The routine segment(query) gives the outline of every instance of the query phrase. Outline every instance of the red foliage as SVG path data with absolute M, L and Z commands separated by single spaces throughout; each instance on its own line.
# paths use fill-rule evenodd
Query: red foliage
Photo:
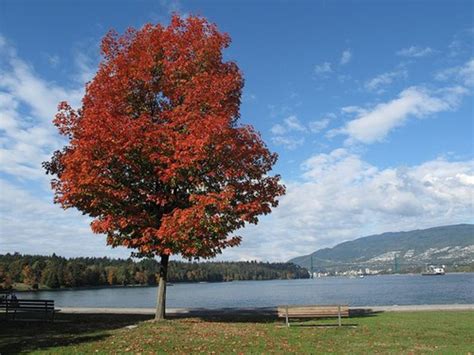
M 94 218 L 91 225 L 94 232 L 107 234 L 108 245 L 135 248 L 141 256 L 180 254 L 186 258 L 215 256 L 223 248 L 240 244 L 240 237 L 227 235 L 247 223 L 257 223 L 257 216 L 269 213 L 277 204 L 276 198 L 284 193 L 284 187 L 279 184 L 279 176 L 267 176 L 276 160 L 276 155 L 269 152 L 258 133 L 252 127 L 237 125 L 243 80 L 236 63 L 223 61 L 222 52 L 230 43 L 230 37 L 217 31 L 216 26 L 199 17 L 181 18 L 174 16 L 169 27 L 147 24 L 141 30 L 129 29 L 122 37 L 111 31 L 102 41 L 103 60 L 95 77 L 87 86 L 82 108 L 76 112 L 66 103 L 60 103 L 54 122 L 60 133 L 69 138 L 69 144 L 44 165 L 48 172 L 57 176 L 52 182 L 56 201 L 65 208 L 74 207 Z

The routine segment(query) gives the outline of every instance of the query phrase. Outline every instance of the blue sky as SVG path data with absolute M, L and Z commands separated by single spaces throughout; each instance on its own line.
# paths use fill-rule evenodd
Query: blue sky
M 260 224 L 238 232 L 245 237 L 242 246 L 223 252 L 222 259 L 282 260 L 368 234 L 428 227 L 445 224 L 473 222 L 474 179 L 473 146 L 474 34 L 473 3 L 469 1 L 278 1 L 24 1 L 3 0 L 0 8 L 0 253 L 17 251 L 43 254 L 128 256 L 128 251 L 121 249 L 112 250 L 104 246 L 104 238 L 90 234 L 87 218 L 74 211 L 63 211 L 52 203 L 52 194 L 39 164 L 63 144 L 51 123 L 57 102 L 65 99 L 79 106 L 85 82 L 91 79 L 100 59 L 98 46 L 103 35 L 112 27 L 122 33 L 128 26 L 139 27 L 148 22 L 168 24 L 171 12 L 201 15 L 216 23 L 220 30 L 230 34 L 233 43 L 225 53 L 226 58 L 237 62 L 246 77 L 240 120 L 255 126 L 273 151 L 281 156 L 274 171 L 280 173 L 289 191 L 272 215 L 262 219 Z

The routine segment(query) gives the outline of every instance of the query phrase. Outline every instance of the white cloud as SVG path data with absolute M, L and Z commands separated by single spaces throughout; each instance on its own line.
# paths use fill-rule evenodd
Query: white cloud
M 352 81 L 352 76 L 347 74 L 339 74 L 337 78 L 340 83 L 343 84 L 350 81 L 351 79 Z
M 178 0 L 160 0 L 159 2 L 161 6 L 165 9 L 166 9 L 168 15 L 172 15 L 173 13 L 177 13 L 181 14 L 183 12 L 181 2 Z
M 21 187 L 0 178 L 0 254 L 10 252 L 18 252 L 32 254 L 57 254 L 70 257 L 75 257 L 87 255 L 92 256 L 102 256 L 106 255 L 118 257 L 128 257 L 131 253 L 123 248 L 112 249 L 106 246 L 105 235 L 93 235 L 89 228 L 90 219 L 75 210 L 64 211 L 57 205 L 53 205 L 51 196 L 41 198 Z
M 352 52 L 348 49 L 343 51 L 341 56 L 340 63 L 341 65 L 345 65 L 345 64 L 349 63 L 352 57 Z
M 158 1 L 160 8 L 158 12 L 153 11 L 149 14 L 150 18 L 153 22 L 160 22 L 163 24 L 167 25 L 170 19 L 170 15 L 177 13 L 182 17 L 180 18 L 185 18 L 189 17 L 189 13 L 183 10 L 183 7 L 180 0 L 160 0 Z
M 455 80 L 466 86 L 474 86 L 474 58 L 472 58 L 463 65 L 445 69 L 436 73 L 435 78 L 436 80 L 443 81 L 454 79 Z
M 460 31 L 453 36 L 453 38 L 448 47 L 448 54 L 450 57 L 454 57 L 458 56 L 462 54 L 471 53 L 472 55 L 472 45 L 474 37 L 474 27 L 470 27 L 472 28 L 467 28 Z
M 319 120 L 310 121 L 307 125 L 302 123 L 294 114 L 286 118 L 282 122 L 273 125 L 270 130 L 273 135 L 271 139 L 274 144 L 282 146 L 286 149 L 293 150 L 303 145 L 305 141 L 304 137 L 301 137 L 301 134 L 312 133 L 318 133 L 329 125 L 330 120 L 336 116 L 333 114 L 329 114 Z
M 287 131 L 287 129 L 282 125 L 280 124 L 276 124 L 272 126 L 271 131 L 273 134 L 278 135 L 282 135 L 286 133 Z
M 353 113 L 360 115 L 364 114 L 368 111 L 358 106 L 346 106 L 341 108 L 341 112 L 344 114 L 355 114 Z
M 0 35 L 3 56 L 0 65 L 0 172 L 4 176 L 0 180 L 0 253 L 15 251 L 34 254 L 55 252 L 67 256 L 92 255 L 115 255 L 128 256 L 129 252 L 119 251 L 108 251 L 103 236 L 93 236 L 89 226 L 89 219 L 74 210 L 64 211 L 58 206 L 53 204 L 52 192 L 49 187 L 49 178 L 41 167 L 41 163 L 50 158 L 53 151 L 62 147 L 64 143 L 52 123 L 59 101 L 68 100 L 75 107 L 79 107 L 84 88 L 78 84 L 76 88 L 68 89 L 43 79 L 28 63 L 18 57 L 14 48 Z
M 367 90 L 373 92 L 382 93 L 386 87 L 393 83 L 396 80 L 400 78 L 406 78 L 408 74 L 406 70 L 397 70 L 389 72 L 383 73 L 367 81 L 364 85 Z
M 458 77 L 463 81 L 464 85 L 470 86 L 474 86 L 474 58 L 469 61 L 462 67 L 461 68 L 459 72 Z
M 63 141 L 56 132 L 56 128 L 52 124 L 52 120 L 56 111 L 57 105 L 60 101 L 67 100 L 74 106 L 78 106 L 83 92 L 82 88 L 69 90 L 41 79 L 34 71 L 32 67 L 18 57 L 12 47 L 6 46 L 6 56 L 0 66 L 0 123 L 0 171 L 21 179 L 31 179 L 46 178 L 41 166 L 42 161 L 46 160 L 54 150 L 59 148 L 63 145 Z
M 73 76 L 79 84 L 84 84 L 88 82 L 95 76 L 96 72 L 97 65 L 96 60 L 93 59 L 93 55 L 87 55 L 83 52 L 77 52 L 75 56 L 75 64 L 77 69 L 77 73 Z
M 275 135 L 283 135 L 289 132 L 295 131 L 300 132 L 302 132 L 306 130 L 304 126 L 295 115 L 291 115 L 284 119 L 282 123 L 278 123 L 272 126 L 273 127 L 269 130 Z
M 329 247 L 344 241 L 367 235 L 385 232 L 426 228 L 440 225 L 472 222 L 474 217 L 473 203 L 474 199 L 473 181 L 474 177 L 474 160 L 457 162 L 440 159 L 428 161 L 419 165 L 380 169 L 365 161 L 359 156 L 344 149 L 337 149 L 327 154 L 315 155 L 302 164 L 302 182 L 286 182 L 287 194 L 280 199 L 280 205 L 270 216 L 264 217 L 259 225 L 246 228 L 240 234 L 244 236 L 242 247 L 224 251 L 223 259 L 237 259 L 243 254 L 248 259 L 275 260 L 287 260 L 293 257 L 306 254 L 323 247 Z
M 308 125 L 309 129 L 312 133 L 318 133 L 324 129 L 328 126 L 331 120 L 336 118 L 336 114 L 329 113 L 324 117 L 318 120 L 310 121 Z
M 429 47 L 425 47 L 411 46 L 410 47 L 401 49 L 397 53 L 397 55 L 407 57 L 413 58 L 417 58 L 426 56 L 430 55 L 434 53 L 434 50 Z
M 330 122 L 330 119 L 328 118 L 324 118 L 324 119 L 312 121 L 309 124 L 309 128 L 311 132 L 316 133 L 320 132 L 328 126 Z
M 403 125 L 411 117 L 422 118 L 432 114 L 444 111 L 453 110 L 458 106 L 462 97 L 468 93 L 466 89 L 461 87 L 453 87 L 441 89 L 434 92 L 420 87 L 411 87 L 402 91 L 397 98 L 384 103 L 381 103 L 370 109 L 360 109 L 360 114 L 354 119 L 350 121 L 342 128 L 337 131 L 350 137 L 349 143 L 355 142 L 370 143 L 383 140 L 389 132 L 395 128 Z M 357 108 L 351 107 L 353 113 Z
M 276 136 L 271 138 L 273 143 L 276 145 L 280 145 L 284 147 L 289 150 L 293 150 L 304 144 L 304 137 L 297 138 L 293 137 Z
M 315 65 L 314 69 L 314 73 L 319 76 L 323 76 L 328 74 L 332 72 L 332 70 L 331 63 L 327 62 L 324 62 L 324 63 L 317 65 Z
M 305 129 L 304 127 L 295 115 L 292 115 L 283 120 L 285 121 L 284 122 L 289 131 L 304 131 Z

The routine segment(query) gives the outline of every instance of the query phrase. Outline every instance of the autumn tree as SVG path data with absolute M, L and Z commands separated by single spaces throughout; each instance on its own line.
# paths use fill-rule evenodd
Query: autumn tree
M 81 109 L 75 110 L 64 102 L 60 104 L 54 123 L 62 134 L 68 138 L 68 144 L 44 164 L 47 172 L 56 176 L 52 181 L 56 202 L 67 208 L 74 207 L 93 218 L 91 227 L 94 232 L 106 234 L 108 245 L 135 249 L 134 255 L 142 257 L 161 256 L 156 319 L 164 319 L 167 269 L 169 256 L 173 254 L 189 259 L 210 258 L 221 252 L 223 248 L 237 246 L 242 238 L 229 234 L 249 223 L 257 224 L 259 215 L 269 213 L 285 190 L 279 183 L 280 177 L 268 175 L 277 157 L 269 151 L 259 135 L 251 126 L 238 124 L 243 78 L 236 64 L 223 59 L 222 51 L 230 44 L 230 36 L 219 32 L 215 25 L 200 17 L 181 18 L 174 15 L 169 26 L 147 24 L 139 30 L 129 29 L 121 36 L 112 31 L 104 37 L 101 48 L 103 57 L 95 77 L 87 86 Z
M 33 288 L 38 288 L 37 287 L 38 281 L 36 278 L 36 276 L 31 266 L 29 265 L 25 265 L 23 268 L 22 273 L 23 283 Z
M 109 285 L 115 285 L 117 282 L 117 275 L 116 277 L 117 272 L 117 268 L 115 267 L 109 267 L 107 268 L 106 269 L 107 281 Z
M 10 289 L 12 285 L 12 280 L 7 270 L 4 266 L 0 264 L 0 290 L 5 289 Z

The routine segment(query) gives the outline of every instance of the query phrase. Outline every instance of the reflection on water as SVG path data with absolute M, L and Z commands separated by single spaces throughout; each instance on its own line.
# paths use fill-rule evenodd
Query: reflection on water
M 175 284 L 167 289 L 167 307 L 199 307 L 210 308 L 233 307 L 262 307 L 283 304 L 319 304 L 346 303 L 352 306 L 427 304 L 461 304 L 474 303 L 474 273 L 462 273 L 440 276 L 402 275 L 388 275 L 357 278 L 332 277 L 316 279 L 295 280 L 243 281 L 223 283 L 197 283 Z M 21 298 L 52 299 L 60 307 L 154 307 L 156 300 L 156 287 L 129 287 L 80 290 L 30 292 L 20 294 Z

